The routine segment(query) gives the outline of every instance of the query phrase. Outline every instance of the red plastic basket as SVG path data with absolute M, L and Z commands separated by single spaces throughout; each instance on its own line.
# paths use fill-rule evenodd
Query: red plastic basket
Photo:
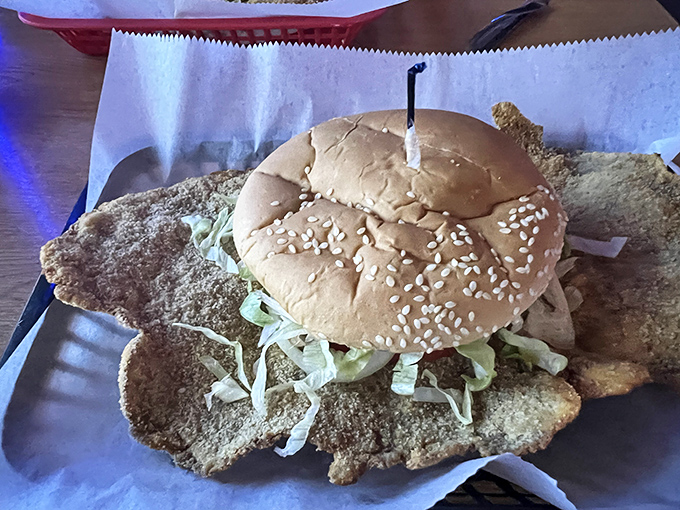
M 347 18 L 285 16 L 275 17 L 232 19 L 69 19 L 47 18 L 19 12 L 19 18 L 23 23 L 41 29 L 52 30 L 73 47 L 83 53 L 95 56 L 108 55 L 112 29 L 131 32 L 153 34 L 172 34 L 192 36 L 241 44 L 252 44 L 272 42 L 314 43 L 319 45 L 344 46 L 350 44 L 363 25 L 376 19 L 384 13 L 386 9 L 381 9 L 353 17 Z

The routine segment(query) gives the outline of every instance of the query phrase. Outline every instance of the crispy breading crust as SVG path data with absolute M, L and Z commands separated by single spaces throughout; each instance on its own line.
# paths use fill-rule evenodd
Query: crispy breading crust
M 144 444 L 170 452 L 178 464 L 207 476 L 224 469 L 252 449 L 269 447 L 290 431 L 309 405 L 305 397 L 289 391 L 270 394 L 267 418 L 256 415 L 249 400 L 228 404 L 217 401 L 209 412 L 203 397 L 215 379 L 196 358 L 209 353 L 229 371 L 235 370 L 232 350 L 196 334 L 170 325 L 178 321 L 209 327 L 243 344 L 246 364 L 249 368 L 260 353 L 256 347 L 259 330 L 242 319 L 237 310 L 246 293 L 244 282 L 202 259 L 189 242 L 190 229 L 179 220 L 186 214 L 201 214 L 214 217 L 223 206 L 218 194 L 231 195 L 240 188 L 246 176 L 224 171 L 163 189 L 122 197 L 81 218 L 66 234 L 45 245 L 40 256 L 47 279 L 57 284 L 56 296 L 73 305 L 114 314 L 126 325 L 143 331 L 125 348 L 120 370 L 121 406 L 131 425 L 131 434 Z M 329 384 L 319 392 L 323 402 L 308 441 L 335 456 L 328 475 L 333 483 L 352 484 L 366 469 L 404 464 L 411 469 L 427 467 L 453 455 L 476 451 L 484 455 L 508 452 L 523 454 L 545 448 L 555 433 L 576 417 L 580 408 L 580 395 L 564 380 L 541 371 L 527 372 L 516 361 L 498 362 L 498 376 L 490 388 L 475 396 L 475 423 L 467 428 L 459 424 L 446 404 L 418 403 L 390 392 L 391 372 L 387 369 L 354 384 Z M 434 371 L 444 387 L 461 387 L 460 373 L 470 373 L 469 363 L 458 356 L 422 364 Z M 269 374 L 268 387 L 304 375 L 277 347 L 270 348 L 267 359 Z
M 542 127 L 531 124 L 511 103 L 501 103 L 494 108 L 495 121 L 523 146 L 555 187 L 570 218 L 567 233 L 605 241 L 614 236 L 628 236 L 628 242 L 619 255 L 613 259 L 585 255 L 578 261 L 575 269 L 564 278 L 565 284 L 577 286 L 585 301 L 573 314 L 578 343 L 583 352 L 570 361 L 570 382 L 585 396 L 622 393 L 646 381 L 645 370 L 649 371 L 654 381 L 669 384 L 680 392 L 680 176 L 671 173 L 657 155 L 578 152 L 568 154 L 546 149 L 541 141 Z

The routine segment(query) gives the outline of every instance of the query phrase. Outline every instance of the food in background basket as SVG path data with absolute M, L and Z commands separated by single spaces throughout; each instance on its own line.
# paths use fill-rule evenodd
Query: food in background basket
M 512 106 L 502 105 L 495 110 L 501 127 L 518 139 L 561 196 L 577 233 L 600 239 L 619 233 L 631 239 L 617 259 L 585 256 L 560 260 L 565 216 L 555 194 L 520 149 L 500 133 L 467 117 L 441 112 L 417 112 L 423 164 L 418 171 L 404 167 L 402 114 L 374 114 L 332 121 L 286 143 L 253 173 L 221 172 L 166 188 L 122 197 L 83 217 L 74 227 L 42 249 L 42 264 L 59 300 L 112 314 L 141 333 L 125 348 L 120 370 L 121 404 L 135 438 L 152 447 L 169 451 L 179 465 L 206 475 L 228 468 L 239 456 L 289 437 L 280 454 L 293 454 L 305 441 L 335 455 L 328 474 L 333 483 L 352 484 L 366 469 L 403 464 L 414 470 L 472 450 L 487 455 L 508 451 L 521 454 L 544 448 L 557 431 L 576 417 L 582 398 L 624 393 L 650 379 L 645 366 L 627 361 L 626 352 L 603 351 L 598 339 L 605 334 L 586 319 L 605 297 L 623 306 L 604 321 L 634 325 L 634 315 L 652 303 L 626 298 L 632 295 L 663 299 L 678 280 L 663 280 L 665 290 L 648 289 L 647 281 L 632 280 L 633 287 L 604 286 L 599 278 L 582 279 L 581 266 L 612 276 L 648 251 L 638 239 L 642 227 L 677 222 L 675 209 L 668 208 L 669 221 L 653 211 L 638 221 L 584 225 L 584 218 L 603 207 L 622 212 L 628 204 L 621 196 L 604 196 L 611 170 L 591 165 L 606 156 L 562 154 L 543 148 L 540 129 L 522 118 Z M 660 174 L 654 156 L 617 155 L 617 163 L 631 178 L 619 182 L 618 194 L 654 193 L 659 207 L 677 192 L 677 178 Z M 649 363 L 670 351 L 666 337 L 655 337 Z M 593 192 L 603 193 L 597 204 L 581 198 Z M 604 176 L 599 190 L 591 190 L 593 175 Z M 677 327 L 666 322 L 664 334 L 677 334 Z M 575 335 L 568 314 L 575 310 Z M 626 341 L 634 345 L 632 329 Z

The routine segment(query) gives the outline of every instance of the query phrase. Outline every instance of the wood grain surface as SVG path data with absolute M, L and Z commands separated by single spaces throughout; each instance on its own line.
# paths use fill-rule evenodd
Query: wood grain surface
M 14 12 L 0 9 L 0 352 L 4 349 L 40 271 L 38 258 L 39 248 L 47 240 L 59 234 L 75 201 L 86 182 L 92 134 L 105 66 L 105 59 L 84 56 L 67 45 L 57 35 L 21 25 Z M 521 4 L 522 0 L 411 0 L 407 3 L 392 8 L 382 17 L 365 28 L 354 43 L 361 47 L 414 52 L 463 52 L 471 36 L 497 15 Z M 553 0 L 549 9 L 539 16 L 522 24 L 505 43 L 503 47 L 517 47 L 667 29 L 678 25 L 655 0 Z

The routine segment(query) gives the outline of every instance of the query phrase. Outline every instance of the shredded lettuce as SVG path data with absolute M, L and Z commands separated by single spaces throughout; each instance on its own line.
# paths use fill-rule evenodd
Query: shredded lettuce
M 443 389 L 439 387 L 437 377 L 429 370 L 425 368 L 423 375 L 440 395 L 444 397 L 449 404 L 457 419 L 464 425 L 468 425 L 472 423 L 472 399 L 470 385 L 467 381 L 461 398 L 459 390 Z M 422 392 L 419 397 L 423 398 Z
M 304 392 L 311 404 L 306 411 L 304 417 L 299 422 L 294 425 L 284 448 L 275 447 L 274 451 L 282 457 L 284 457 L 295 454 L 303 447 L 307 440 L 310 431 L 320 407 L 320 398 L 315 391 L 309 390 L 304 383 L 301 381 L 294 384 L 295 391 L 299 393 Z
M 613 237 L 608 241 L 601 241 L 573 235 L 566 235 L 565 239 L 569 244 L 571 249 L 581 251 L 588 254 L 612 258 L 616 258 L 628 240 L 628 237 Z
M 179 327 L 185 329 L 199 332 L 208 338 L 216 341 L 222 344 L 233 347 L 235 352 L 235 357 L 237 365 L 238 379 L 243 385 L 245 387 L 250 390 L 251 388 L 245 373 L 243 357 L 243 348 L 239 341 L 232 341 L 208 328 L 194 326 L 182 323 L 174 323 L 173 326 Z
M 233 258 L 223 249 L 222 244 L 224 240 L 233 236 L 233 212 L 229 208 L 225 208 L 218 213 L 218 217 L 214 222 L 207 218 L 198 215 L 186 216 L 182 218 L 182 222 L 190 226 L 192 231 L 191 236 L 191 240 L 201 255 L 207 260 L 215 262 L 218 266 L 229 273 L 240 274 L 239 266 Z
M 210 392 L 204 395 L 209 412 L 211 410 L 213 397 L 216 396 L 225 403 L 229 403 L 240 400 L 247 397 L 248 393 L 244 390 L 238 384 L 226 371 L 217 360 L 210 356 L 207 355 L 198 357 L 202 364 L 216 376 L 219 380 L 212 383 Z
M 495 352 L 493 348 L 488 345 L 489 337 L 484 337 L 468 344 L 462 345 L 456 348 L 458 353 L 471 360 L 476 378 L 472 378 L 466 375 L 462 376 L 466 383 L 466 388 L 469 386 L 470 391 L 481 391 L 487 388 L 491 383 L 494 377 L 497 375 L 494 369 L 495 365 Z
M 552 352 L 547 344 L 540 340 L 515 334 L 505 329 L 499 329 L 497 334 L 501 340 L 507 344 L 502 351 L 502 355 L 508 358 L 514 358 L 523 360 L 529 367 L 536 365 L 554 375 L 565 369 L 568 361 L 566 357 L 560 354 Z
M 340 351 L 333 351 L 334 361 L 338 372 L 334 382 L 338 382 L 342 383 L 360 380 L 371 375 L 381 369 L 393 358 L 394 354 L 388 351 L 376 351 L 364 349 L 350 348 L 348 352 L 344 353 Z
M 401 395 L 413 395 L 418 373 L 418 362 L 424 357 L 422 352 L 414 353 L 402 353 L 399 358 L 393 369 L 393 373 L 391 389 L 394 393 Z
M 261 327 L 276 323 L 279 320 L 261 309 L 262 301 L 261 296 L 256 292 L 251 292 L 244 300 L 239 309 L 241 316 L 250 322 Z
M 320 400 L 316 391 L 335 379 L 337 372 L 329 344 L 327 340 L 321 340 L 317 343 L 306 345 L 303 351 L 303 356 L 305 364 L 310 367 L 316 367 L 303 380 L 293 382 L 293 387 L 296 393 L 304 393 L 310 401 L 310 406 L 307 410 L 302 420 L 295 424 L 284 448 L 275 448 L 276 453 L 283 457 L 293 455 L 303 447 L 306 442 L 309 432 L 320 407 Z

